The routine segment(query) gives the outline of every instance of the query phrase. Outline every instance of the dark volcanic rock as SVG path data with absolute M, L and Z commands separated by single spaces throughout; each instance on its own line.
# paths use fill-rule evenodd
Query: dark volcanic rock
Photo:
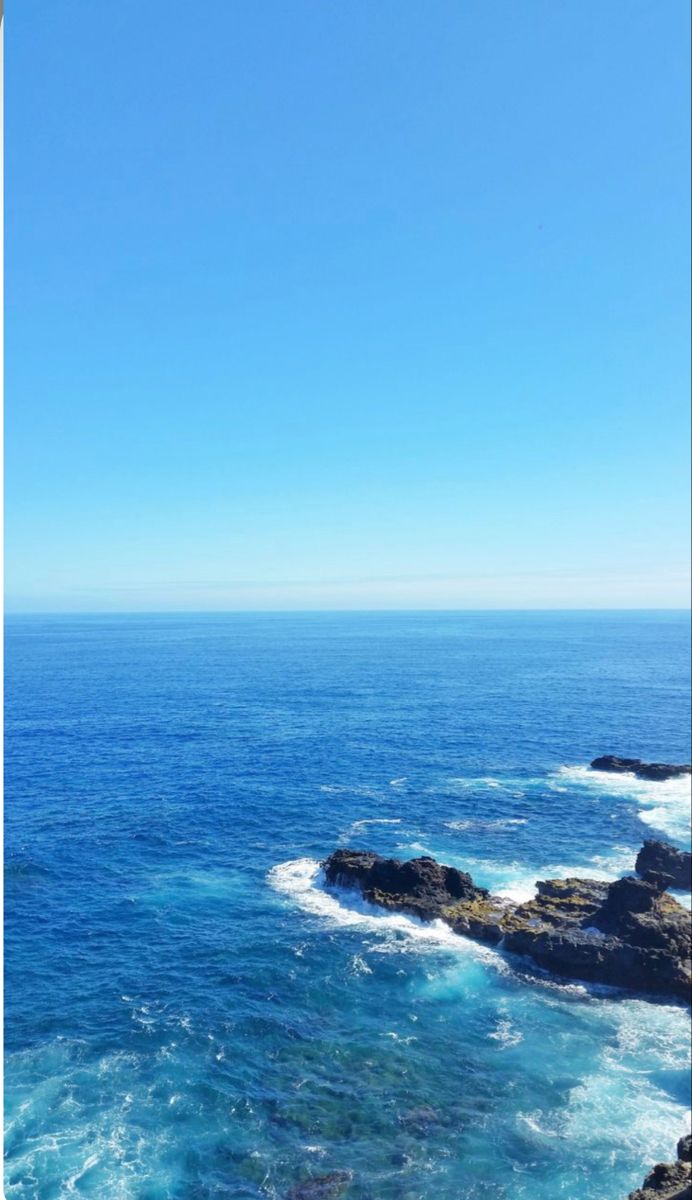
M 610 884 L 584 879 L 538 881 L 535 899 L 517 906 L 475 886 L 470 876 L 426 857 L 402 862 L 365 851 L 337 850 L 323 864 L 328 883 L 359 887 L 366 899 L 390 909 L 412 913 L 426 920 L 443 918 L 455 931 L 480 941 L 498 944 L 511 952 L 531 957 L 538 965 L 563 976 L 688 999 L 690 983 L 690 914 L 660 887 L 639 878 L 627 877 Z
M 678 1142 L 678 1161 L 674 1163 L 660 1163 L 655 1166 L 644 1181 L 642 1188 L 630 1193 L 628 1200 L 692 1200 L 692 1166 L 690 1162 L 690 1145 L 692 1138 L 689 1134 Z
M 353 1172 L 341 1170 L 307 1180 L 294 1186 L 288 1193 L 288 1200 L 335 1200 L 343 1194 L 351 1181 Z
M 387 859 L 370 852 L 344 849 L 335 851 L 327 860 L 324 866 L 327 882 L 331 884 L 360 887 L 365 899 L 388 908 L 410 912 L 424 920 L 432 920 L 442 916 L 445 908 L 462 900 L 470 901 L 488 897 L 487 890 L 476 887 L 469 875 L 454 868 L 439 864 L 433 858 L 423 857 L 404 862 L 394 859 Z
M 652 912 L 660 896 L 660 890 L 653 885 L 633 876 L 626 876 L 609 885 L 605 899 L 595 921 L 596 926 L 605 932 L 614 932 L 623 919 L 635 914 Z
M 545 903 L 541 883 L 536 901 L 520 906 L 505 922 L 508 932 L 503 943 L 508 950 L 530 956 L 542 966 L 558 974 L 616 986 L 688 998 L 690 982 L 690 916 L 682 906 L 652 885 L 632 877 L 626 877 L 608 885 L 600 885 L 601 904 L 596 903 L 600 888 L 591 881 L 550 881 L 550 889 L 565 887 L 565 900 L 551 914 L 539 912 Z M 526 922 L 525 917 L 530 913 L 539 917 L 539 922 Z
M 634 867 L 643 878 L 659 885 L 685 890 L 692 890 L 692 854 L 684 852 L 665 842 L 654 840 L 646 840 L 637 857 Z
M 689 764 L 679 765 L 656 763 L 646 763 L 638 759 L 628 758 L 622 758 L 612 755 L 606 755 L 594 759 L 590 765 L 592 769 L 616 773 L 632 773 L 643 779 L 655 781 L 660 781 L 691 774 L 692 768 Z

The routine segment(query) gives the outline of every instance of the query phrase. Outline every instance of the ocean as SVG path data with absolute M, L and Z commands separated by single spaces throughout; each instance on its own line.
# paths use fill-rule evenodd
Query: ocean
M 683 1007 L 557 979 L 434 925 L 368 908 L 352 893 L 322 887 L 319 863 L 336 846 L 352 846 L 403 857 L 431 854 L 506 896 L 530 896 L 535 879 L 579 873 L 608 880 L 630 870 L 644 837 L 661 836 L 683 847 L 688 836 L 689 780 L 649 783 L 591 772 L 587 763 L 604 752 L 672 762 L 689 761 L 689 615 L 680 613 L 580 613 L 574 612 L 10 617 L 6 633 L 6 1195 L 9 1200 L 257 1200 L 313 1197 L 380 1200 L 622 1200 L 689 1127 L 689 1013 Z

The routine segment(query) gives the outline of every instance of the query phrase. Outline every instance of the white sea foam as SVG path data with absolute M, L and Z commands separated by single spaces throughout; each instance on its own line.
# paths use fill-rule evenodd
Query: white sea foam
M 82 1166 L 66 1180 L 65 1185 L 66 1192 L 73 1193 L 77 1190 L 76 1186 L 79 1182 L 99 1161 L 99 1154 L 91 1154 L 87 1158 Z
M 648 1051 L 642 1041 L 642 1030 L 633 1030 L 631 1016 L 622 1002 L 623 1011 L 616 1014 L 624 1027 L 614 1046 L 606 1046 L 596 1069 L 571 1090 L 562 1128 L 562 1135 L 586 1147 L 606 1136 L 615 1144 L 617 1140 L 647 1164 L 670 1158 L 677 1138 L 689 1131 L 690 1113 L 688 1106 L 670 1094 L 656 1082 L 656 1069 L 667 1056 L 673 1073 L 686 1071 L 685 1052 L 680 1043 L 680 1029 L 684 1039 L 687 1033 L 677 1020 L 678 1036 L 670 1029 L 662 1041 L 658 1037 L 651 1071 L 641 1070 L 641 1056 Z M 644 1027 L 657 1022 L 651 1006 L 645 1004 L 645 1009 L 634 1019 Z M 622 1050 L 622 1037 L 629 1040 L 625 1057 L 635 1053 L 639 1062 L 625 1062 Z
M 632 773 L 621 774 L 594 770 L 583 766 L 563 766 L 549 778 L 549 785 L 553 790 L 562 791 L 566 787 L 577 787 L 632 799 L 640 808 L 640 820 L 676 841 L 687 843 L 690 837 L 690 807 L 692 796 L 692 786 L 690 775 L 663 781 L 640 780 Z
M 580 1080 L 569 1090 L 566 1105 L 516 1113 L 517 1124 L 529 1139 L 559 1138 L 580 1145 L 586 1155 L 605 1144 L 640 1158 L 643 1168 L 670 1156 L 677 1138 L 689 1128 L 689 1111 L 684 1099 L 684 1079 L 689 1063 L 689 1019 L 679 1006 L 654 1005 L 642 1000 L 621 998 L 617 1005 L 593 997 L 583 1015 L 599 1049 L 594 1056 L 572 1058 L 570 1066 Z M 563 1006 L 563 997 L 551 1001 L 543 992 L 540 1003 Z

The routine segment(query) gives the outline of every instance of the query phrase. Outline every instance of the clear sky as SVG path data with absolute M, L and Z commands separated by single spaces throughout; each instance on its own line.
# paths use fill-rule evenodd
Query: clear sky
M 192 7 L 177 0 L 17 0 L 7 16 L 7 577 L 9 610 L 253 609 L 257 608 L 658 607 L 687 605 L 689 324 L 688 0 L 206 0 Z

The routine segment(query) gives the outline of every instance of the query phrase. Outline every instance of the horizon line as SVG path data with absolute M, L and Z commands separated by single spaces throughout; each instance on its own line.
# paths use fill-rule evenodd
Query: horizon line
M 3 617 L 83 617 L 186 616 L 220 616 L 243 615 L 269 616 L 274 615 L 398 615 L 429 614 L 446 615 L 464 613 L 650 613 L 666 612 L 692 614 L 692 606 L 593 606 L 572 607 L 558 606 L 532 607 L 493 606 L 489 607 L 419 608 L 283 608 L 167 609 L 93 609 L 89 610 L 69 609 L 58 610 L 27 609 L 3 610 Z

